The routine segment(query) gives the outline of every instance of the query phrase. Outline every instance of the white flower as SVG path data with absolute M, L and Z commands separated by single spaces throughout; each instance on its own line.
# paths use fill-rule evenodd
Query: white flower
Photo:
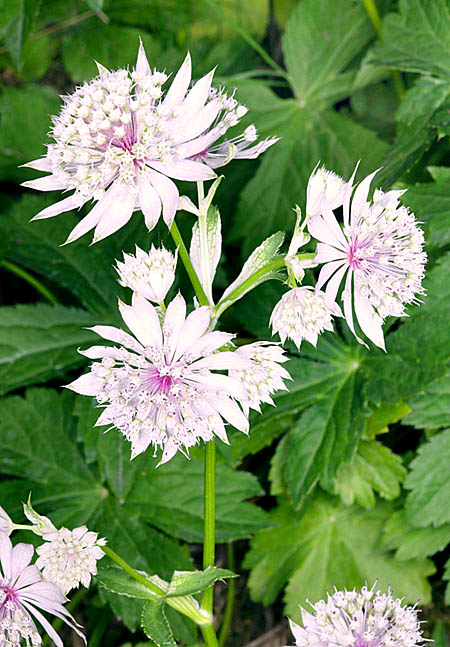
M 167 79 L 167 75 L 151 69 L 141 42 L 135 70 L 120 69 L 112 72 L 99 65 L 99 76 L 78 88 L 72 95 L 65 97 L 65 103 L 59 116 L 55 117 L 52 133 L 55 143 L 49 146 L 45 157 L 31 162 L 25 166 L 51 174 L 25 183 L 28 187 L 44 191 L 52 190 L 75 191 L 72 195 L 42 210 L 35 219 L 48 218 L 81 206 L 93 198 L 97 202 L 88 215 L 73 229 L 66 242 L 72 242 L 94 228 L 94 242 L 101 240 L 126 224 L 136 209 L 142 210 L 149 231 L 155 226 L 162 212 L 165 223 L 170 227 L 177 211 L 179 196 L 178 189 L 172 180 L 203 181 L 217 177 L 211 167 L 220 166 L 233 157 L 255 157 L 277 140 L 269 140 L 246 149 L 250 135 L 244 135 L 243 140 L 226 142 L 215 149 L 212 145 L 225 134 L 229 127 L 237 124 L 246 111 L 234 98 L 211 88 L 214 71 L 203 77 L 189 90 L 191 79 L 191 61 L 189 53 L 165 95 L 161 87 Z
M 237 370 L 230 370 L 229 375 L 242 383 L 248 393 L 248 406 L 259 411 L 261 402 L 274 404 L 271 395 L 278 390 L 287 390 L 283 380 L 291 379 L 289 373 L 279 364 L 286 362 L 288 358 L 284 357 L 284 350 L 279 345 L 263 341 L 238 347 L 236 354 L 250 360 L 248 368 Z
M 207 332 L 210 324 L 211 311 L 209 307 L 201 307 L 186 316 L 186 304 L 181 295 L 176 296 L 168 306 L 161 326 L 156 309 L 141 296 L 134 293 L 131 307 L 119 302 L 119 308 L 123 319 L 134 336 L 112 326 L 97 326 L 92 329 L 104 338 L 119 343 L 121 347 L 95 346 L 81 353 L 92 359 L 102 359 L 92 364 L 91 371 L 68 386 L 76 392 L 96 397 L 98 404 L 105 407 L 96 425 L 114 425 L 132 444 L 132 458 L 145 450 L 150 445 L 163 448 L 161 463 L 167 462 L 178 450 L 182 451 L 204 440 L 211 441 L 215 435 L 228 443 L 223 419 L 241 431 L 248 432 L 248 419 L 237 402 L 245 406 L 247 394 L 241 383 L 227 376 L 213 371 L 246 368 L 249 362 L 233 351 L 215 352 L 231 340 L 233 335 L 219 331 Z
M 162 246 L 158 249 L 153 246 L 147 254 L 136 245 L 136 255 L 124 254 L 124 262 L 117 262 L 117 269 L 119 276 L 119 282 L 122 286 L 127 287 L 140 294 L 147 299 L 153 302 L 160 304 L 163 302 L 175 278 L 175 271 L 178 251 L 175 255 Z
M 288 338 L 292 339 L 299 349 L 304 338 L 315 346 L 317 342 L 318 335 L 325 330 L 333 331 L 332 316 L 341 316 L 342 314 L 338 305 L 326 298 L 325 294 L 319 290 L 307 286 L 294 288 L 283 295 L 271 314 L 270 323 L 274 334 L 278 333 L 283 343 Z
M 11 519 L 4 509 L 0 506 L 0 533 L 4 533 L 8 535 L 9 536 L 14 528 L 14 525 Z
M 72 530 L 64 528 L 42 535 L 46 543 L 35 549 L 39 556 L 35 564 L 42 572 L 44 579 L 55 584 L 66 594 L 81 583 L 84 587 L 89 587 L 91 576 L 97 574 L 97 561 L 103 557 L 104 553 L 101 547 L 106 544 L 106 539 L 99 539 L 97 533 L 89 531 L 86 525 Z
M 32 616 L 40 623 L 57 647 L 63 647 L 63 643 L 47 618 L 43 616 L 42 611 L 49 613 L 61 619 L 86 641 L 73 617 L 63 606 L 67 600 L 56 585 L 42 580 L 40 572 L 36 565 L 30 565 L 34 552 L 34 547 L 30 544 L 19 543 L 14 548 L 8 536 L 0 531 L 0 647 L 28 647 L 41 645 L 42 641 Z
M 375 192 L 372 205 L 366 200 L 374 172 L 357 187 L 351 202 L 352 183 L 343 203 L 343 231 L 330 207 L 323 203 L 321 214 L 313 217 L 308 223 L 309 233 L 319 241 L 315 262 L 323 264 L 317 284 L 319 289 L 327 283 L 326 294 L 330 301 L 334 301 L 341 283 L 346 276 L 342 298 L 346 321 L 356 337 L 353 320 L 353 308 L 362 332 L 375 344 L 384 349 L 383 320 L 388 316 L 405 316 L 405 304 L 417 302 L 415 295 L 424 293 L 421 285 L 426 257 L 422 250 L 424 239 L 423 233 L 418 227 L 413 214 L 405 207 L 398 204 L 398 200 L 403 191 Z
M 312 606 L 312 614 L 301 608 L 303 627 L 290 620 L 290 625 L 298 647 L 419 647 L 424 641 L 416 607 L 402 606 L 402 599 L 394 599 L 390 590 L 386 595 L 363 586 L 360 591 L 335 591 L 332 595 L 328 594 L 328 601 L 321 600 Z
M 309 178 L 307 189 L 307 197 L 306 212 L 308 217 L 312 217 L 321 213 L 324 206 L 331 210 L 336 209 L 342 205 L 349 190 L 351 191 L 351 184 L 356 171 L 348 184 L 339 176 L 333 172 L 326 170 L 324 167 L 316 168 Z

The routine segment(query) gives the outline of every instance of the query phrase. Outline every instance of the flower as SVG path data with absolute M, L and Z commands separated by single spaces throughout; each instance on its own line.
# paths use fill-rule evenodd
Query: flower
M 136 255 L 128 254 L 124 254 L 124 263 L 117 262 L 117 270 L 119 274 L 119 282 L 122 286 L 127 287 L 140 294 L 147 299 L 151 301 L 159 304 L 163 302 L 175 278 L 175 271 L 176 267 L 177 253 L 174 255 L 163 247 L 157 249 L 153 245 L 147 254 L 136 245 Z
M 301 608 L 303 627 L 290 620 L 290 625 L 295 638 L 297 647 L 328 647 L 332 646 L 353 647 L 416 647 L 424 642 L 416 608 L 402 605 L 402 599 L 394 599 L 390 590 L 387 595 L 364 586 L 360 591 L 335 591 L 332 595 L 328 594 L 327 602 L 322 600 L 311 606 L 314 612 L 310 613 Z
M 97 533 L 89 531 L 86 525 L 72 530 L 64 528 L 42 535 L 46 543 L 35 549 L 39 556 L 35 564 L 42 572 L 44 579 L 55 584 L 66 594 L 73 588 L 78 587 L 80 583 L 88 588 L 92 575 L 97 575 L 97 561 L 103 557 L 104 553 L 100 546 L 106 545 L 106 540 L 98 537 Z
M 14 529 L 14 525 L 11 519 L 4 509 L 0 505 L 0 533 L 4 533 L 9 536 Z
M 317 343 L 318 335 L 325 330 L 333 331 L 332 320 L 332 315 L 341 316 L 342 314 L 338 305 L 328 299 L 324 293 L 319 290 L 315 290 L 309 286 L 297 287 L 285 293 L 275 307 L 271 315 L 270 322 L 274 334 L 278 333 L 283 344 L 287 337 L 291 338 L 299 349 L 303 338 L 315 346 Z
M 342 206 L 356 171 L 356 168 L 350 183 L 346 183 L 342 178 L 333 172 L 329 171 L 323 167 L 315 168 L 309 179 L 307 187 L 307 197 L 306 212 L 308 217 L 312 217 L 321 213 L 323 205 L 332 210 Z
M 191 80 L 191 61 L 189 53 L 164 96 L 162 86 L 168 78 L 166 74 L 151 69 L 141 42 L 135 69 L 130 73 L 126 68 L 111 72 L 99 64 L 99 76 L 84 84 L 64 99 L 64 106 L 54 121 L 52 132 L 55 143 L 49 146 L 46 156 L 24 165 L 51 174 L 23 184 L 28 187 L 43 191 L 53 190 L 74 191 L 71 195 L 39 212 L 34 219 L 48 218 L 81 206 L 91 199 L 96 201 L 95 207 L 73 229 L 66 242 L 72 242 L 95 227 L 93 243 L 112 234 L 128 222 L 134 210 L 141 209 L 149 231 L 155 226 L 162 212 L 165 223 L 170 227 L 177 211 L 179 196 L 178 189 L 172 180 L 203 181 L 217 177 L 211 167 L 220 166 L 233 157 L 256 157 L 277 140 L 272 139 L 248 148 L 248 142 L 256 136 L 253 130 L 246 130 L 242 138 L 211 147 L 232 126 L 236 125 L 247 110 L 222 90 L 211 89 L 214 70 L 203 77 L 188 91 Z
M 261 402 L 274 404 L 271 395 L 278 390 L 288 390 L 283 381 L 291 378 L 289 374 L 280 364 L 286 362 L 288 358 L 284 357 L 284 350 L 277 344 L 262 341 L 242 346 L 237 349 L 236 354 L 249 360 L 249 367 L 237 370 L 230 370 L 229 375 L 243 384 L 247 392 L 248 398 L 248 406 L 259 411 Z
M 0 531 L 0 645 L 6 647 L 34 646 L 42 644 L 42 640 L 38 632 L 32 616 L 40 623 L 57 647 L 63 647 L 62 641 L 50 623 L 42 614 L 40 610 L 51 614 L 61 619 L 81 636 L 86 643 L 83 634 L 79 631 L 77 623 L 63 605 L 67 601 L 58 587 L 53 583 L 43 581 L 38 568 L 30 563 L 34 553 L 34 547 L 30 544 L 19 543 L 14 548 L 8 536 Z
M 328 204 L 323 201 L 321 214 L 313 216 L 308 223 L 309 231 L 319 242 L 314 260 L 322 266 L 317 285 L 320 290 L 327 283 L 325 293 L 330 301 L 334 301 L 341 283 L 346 276 L 342 298 L 347 324 L 360 343 L 364 343 L 356 334 L 353 322 L 353 307 L 361 330 L 373 343 L 384 349 L 384 341 L 382 325 L 386 316 L 405 316 L 405 304 L 417 302 L 415 295 L 424 293 L 421 285 L 426 257 L 422 250 L 424 235 L 418 227 L 413 214 L 404 206 L 399 206 L 398 201 L 404 191 L 375 191 L 372 205 L 367 200 L 368 191 L 375 172 L 364 179 L 356 190 L 350 205 L 353 187 L 350 181 L 343 206 L 343 231 Z
M 231 340 L 233 335 L 219 331 L 207 332 L 210 324 L 211 310 L 206 306 L 198 308 L 186 316 L 186 303 L 181 295 L 177 295 L 168 306 L 161 326 L 157 311 L 146 299 L 135 293 L 130 307 L 119 301 L 119 309 L 123 319 L 134 336 L 112 326 L 96 326 L 92 329 L 103 338 L 119 343 L 122 347 L 96 346 L 80 352 L 91 359 L 102 361 L 93 363 L 90 371 L 68 386 L 78 393 L 95 396 L 99 404 L 106 407 L 95 424 L 100 425 L 112 424 L 132 443 L 132 458 L 143 452 L 150 445 L 164 448 L 160 464 L 167 462 L 178 451 L 187 450 L 201 440 L 210 441 L 215 435 L 228 443 L 223 419 L 241 431 L 248 432 L 248 420 L 238 403 L 245 404 L 248 395 L 242 384 L 228 376 L 212 371 L 246 368 L 250 362 L 233 351 L 217 351 Z
M 264 152 L 280 139 L 272 136 L 252 146 L 250 144 L 257 140 L 257 131 L 255 126 L 251 125 L 245 129 L 243 134 L 232 139 L 224 141 L 215 146 L 211 146 L 194 155 L 193 159 L 205 162 L 210 168 L 215 169 L 225 165 L 233 159 L 254 159 Z

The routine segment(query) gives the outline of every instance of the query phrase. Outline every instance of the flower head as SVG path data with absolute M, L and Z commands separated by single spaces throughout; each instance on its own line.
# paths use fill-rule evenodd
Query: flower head
M 237 370 L 230 370 L 229 375 L 242 383 L 248 393 L 248 406 L 259 411 L 261 402 L 265 403 L 274 404 L 271 397 L 274 392 L 280 390 L 287 390 L 283 380 L 291 379 L 289 373 L 280 364 L 286 362 L 288 358 L 284 354 L 284 349 L 278 345 L 263 341 L 245 345 L 238 348 L 236 355 L 241 356 L 249 361 L 248 367 Z
M 172 180 L 203 181 L 216 177 L 212 167 L 224 165 L 232 157 L 255 157 L 273 143 L 275 138 L 247 148 L 251 133 L 244 134 L 242 141 L 232 140 L 214 148 L 213 144 L 225 134 L 229 127 L 237 124 L 247 109 L 223 91 L 211 89 L 214 70 L 202 78 L 189 89 L 191 78 L 191 61 L 189 53 L 165 95 L 162 87 L 168 78 L 166 74 L 151 69 L 141 43 L 135 69 L 130 73 L 126 68 L 111 72 L 99 65 L 99 76 L 84 84 L 64 99 L 64 106 L 54 121 L 52 133 L 55 143 L 49 146 L 46 156 L 25 165 L 51 174 L 24 184 L 29 187 L 43 191 L 54 190 L 73 191 L 72 195 L 40 212 L 35 218 L 48 218 L 81 206 L 91 199 L 98 201 L 93 209 L 74 228 L 66 242 L 72 242 L 94 228 L 94 242 L 101 240 L 127 223 L 136 208 L 142 211 L 149 231 L 155 226 L 162 212 L 164 221 L 170 227 L 178 207 L 178 189 Z
M 350 181 L 343 205 L 344 226 L 343 231 L 330 207 L 323 202 L 320 215 L 315 215 L 308 223 L 309 233 L 319 241 L 315 261 L 323 266 L 319 276 L 317 288 L 327 284 L 325 292 L 329 300 L 334 301 L 341 283 L 346 276 L 342 298 L 346 321 L 356 337 L 353 320 L 353 307 L 361 330 L 377 346 L 384 348 L 382 324 L 386 316 L 405 316 L 405 304 L 416 302 L 416 294 L 424 294 L 421 285 L 426 257 L 422 250 L 424 239 L 423 231 L 418 227 L 413 214 L 404 206 L 399 206 L 399 198 L 403 191 L 375 192 L 372 204 L 366 200 L 374 172 L 360 183 L 351 201 L 352 186 Z
M 304 338 L 315 346 L 317 343 L 318 335 L 325 330 L 333 331 L 332 316 L 341 316 L 340 307 L 335 303 L 330 301 L 322 291 L 307 286 L 294 288 L 283 295 L 271 314 L 270 323 L 274 334 L 278 333 L 283 343 L 288 338 L 292 339 L 299 349 Z
M 333 172 L 329 171 L 323 167 L 321 167 L 314 170 L 309 179 L 307 189 L 307 199 L 306 212 L 308 217 L 312 217 L 321 213 L 323 205 L 332 210 L 342 206 L 348 189 L 351 184 L 347 183 L 339 176 Z
M 42 645 L 42 640 L 37 630 L 33 617 L 40 623 L 57 647 L 63 647 L 62 641 L 48 620 L 42 615 L 41 611 L 52 614 L 62 620 L 83 637 L 73 617 L 63 606 L 66 599 L 58 587 L 50 582 L 43 581 L 36 565 L 30 565 L 34 552 L 34 547 L 30 544 L 19 543 L 14 548 L 9 538 L 5 533 L 0 532 L 0 646 L 11 647 L 26 647 Z
M 55 584 L 66 594 L 81 583 L 84 587 L 89 587 L 91 576 L 97 574 L 97 561 L 103 557 L 104 553 L 100 546 L 106 545 L 106 540 L 98 537 L 97 533 L 89 531 L 86 525 L 72 530 L 64 528 L 43 535 L 44 543 L 35 550 L 39 556 L 35 564 L 42 572 L 44 579 Z
M 312 614 L 301 608 L 303 627 L 290 620 L 291 628 L 294 635 L 297 647 L 328 647 L 332 646 L 349 647 L 419 647 L 424 641 L 417 612 L 414 607 L 402 605 L 402 599 L 394 599 L 390 591 L 386 594 L 364 587 L 359 591 L 335 591 L 332 595 L 328 594 L 328 601 L 321 600 L 312 606 Z
M 211 314 L 209 307 L 201 307 L 186 316 L 186 304 L 181 295 L 176 296 L 168 306 L 161 326 L 156 309 L 143 297 L 134 293 L 131 307 L 119 302 L 119 308 L 123 319 L 134 336 L 112 326 L 97 326 L 92 329 L 105 339 L 119 343 L 121 347 L 95 346 L 81 353 L 92 359 L 102 361 L 93 363 L 90 372 L 68 386 L 76 392 L 96 397 L 98 404 L 105 407 L 96 425 L 114 425 L 132 444 L 132 458 L 151 445 L 164 448 L 161 463 L 168 461 L 179 450 L 183 451 L 201 441 L 211 441 L 215 435 L 227 442 L 224 420 L 243 432 L 248 432 L 248 420 L 238 403 L 244 406 L 247 400 L 247 392 L 241 383 L 228 376 L 213 371 L 246 368 L 250 362 L 235 352 L 218 350 L 232 339 L 233 335 L 218 331 L 208 332 Z
M 122 286 L 130 288 L 152 302 L 159 303 L 163 302 L 175 278 L 175 274 L 177 254 L 173 254 L 162 246 L 158 249 L 152 246 L 148 254 L 136 246 L 136 255 L 124 254 L 124 262 L 117 262 L 117 270 L 119 274 L 119 282 Z
M 14 528 L 14 525 L 11 519 L 4 509 L 0 506 L 0 533 L 4 533 L 9 536 Z

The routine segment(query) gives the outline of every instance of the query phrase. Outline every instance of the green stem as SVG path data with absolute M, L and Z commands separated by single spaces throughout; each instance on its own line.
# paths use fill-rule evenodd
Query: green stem
M 219 647 L 224 647 L 228 637 L 232 623 L 233 617 L 236 583 L 234 578 L 228 579 L 227 599 L 221 628 L 219 638 Z M 233 542 L 229 541 L 227 548 L 227 568 L 234 571 L 235 567 L 234 550 Z
M 165 591 L 152 582 L 146 577 L 138 572 L 134 569 L 118 555 L 111 549 L 107 546 L 103 546 L 102 549 L 106 555 L 126 572 L 134 579 L 144 585 L 148 588 L 154 593 L 160 596 L 165 596 Z
M 174 241 L 178 248 L 180 257 L 193 286 L 194 290 L 199 301 L 200 305 L 209 305 L 209 302 L 190 259 L 189 254 L 181 236 L 179 229 L 174 221 L 171 227 L 170 232 Z
M 377 36 L 380 36 L 381 29 L 382 25 L 382 21 L 374 0 L 362 0 L 368 15 L 371 21 Z M 395 89 L 398 100 L 401 101 L 403 97 L 405 90 L 403 80 L 401 74 L 399 70 L 393 70 L 392 75 Z
M 67 604 L 65 608 L 71 613 L 75 612 L 74 611 L 88 594 L 88 590 L 83 588 L 77 591 L 73 596 L 71 601 Z M 53 621 L 52 626 L 57 633 L 62 627 L 64 623 L 62 619 L 57 618 Z M 47 634 L 42 641 L 42 647 L 50 647 L 50 645 L 53 645 L 53 642 Z
M 37 290 L 43 297 L 53 305 L 58 305 L 58 301 L 54 295 L 38 280 L 22 268 L 11 262 L 6 260 L 2 260 L 4 261 L 0 261 L 0 265 L 24 280 Z
M 205 452 L 204 493 L 204 541 L 203 564 L 204 569 L 214 565 L 215 559 L 215 455 L 215 445 L 214 441 L 206 442 Z M 213 603 L 214 587 L 212 586 L 202 592 L 201 608 L 212 615 L 213 613 Z M 203 634 L 206 644 L 210 647 L 217 647 L 218 644 L 213 625 L 209 625 L 204 628 Z

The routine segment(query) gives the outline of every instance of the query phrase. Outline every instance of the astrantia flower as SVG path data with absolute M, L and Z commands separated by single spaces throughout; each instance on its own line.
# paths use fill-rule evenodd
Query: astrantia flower
M 351 182 L 347 183 L 339 176 L 333 172 L 326 170 L 323 166 L 314 170 L 309 179 L 307 189 L 307 197 L 306 212 L 308 217 L 321 214 L 323 204 L 332 210 L 342 206 Z
M 101 547 L 106 544 L 106 539 L 99 539 L 97 533 L 89 531 L 86 525 L 72 530 L 62 528 L 42 536 L 46 543 L 35 549 L 39 556 L 36 562 L 36 566 L 41 569 L 44 579 L 55 584 L 66 594 L 81 583 L 84 587 L 89 587 L 91 576 L 97 574 L 97 561 L 103 557 L 104 553 Z
M 332 316 L 341 316 L 342 314 L 338 305 L 329 300 L 324 293 L 308 286 L 294 288 L 283 295 L 271 314 L 270 323 L 274 334 L 278 333 L 283 343 L 288 338 L 292 339 L 299 349 L 304 338 L 315 346 L 319 335 L 325 330 L 333 331 Z
M 117 270 L 119 274 L 119 282 L 122 286 L 130 288 L 152 302 L 159 303 L 163 302 L 175 278 L 176 260 L 176 256 L 162 246 L 158 249 L 153 246 L 147 254 L 136 245 L 136 255 L 124 254 L 124 262 L 117 262 Z
M 384 348 L 382 324 L 386 316 L 405 316 L 405 304 L 416 302 L 415 294 L 424 294 L 421 284 L 426 257 L 422 250 L 424 239 L 423 232 L 418 227 L 413 214 L 404 206 L 399 206 L 398 201 L 403 191 L 375 192 L 372 205 L 366 200 L 374 172 L 358 185 L 350 205 L 352 186 L 350 182 L 343 206 L 344 229 L 340 227 L 335 216 L 326 203 L 322 203 L 321 215 L 315 215 L 308 223 L 309 233 L 319 241 L 315 261 L 323 264 L 317 284 L 319 289 L 327 283 L 326 294 L 329 300 L 334 301 L 341 283 L 346 276 L 342 298 L 346 321 L 356 337 L 353 320 L 353 307 L 360 327 L 364 334 L 379 347 Z
M 12 532 L 13 528 L 13 523 L 11 519 L 4 509 L 0 506 L 0 533 L 4 533 L 8 535 Z
M 34 547 L 30 544 L 19 543 L 14 548 L 8 536 L 0 531 L 0 647 L 25 647 L 41 645 L 42 641 L 35 624 L 34 619 L 40 623 L 57 647 L 63 647 L 63 643 L 49 621 L 43 615 L 41 611 L 49 613 L 61 619 L 79 634 L 85 640 L 76 622 L 69 612 L 63 606 L 66 599 L 58 587 L 50 582 L 43 581 L 39 569 L 34 565 L 30 565 L 34 552 Z
M 288 389 L 282 380 L 291 379 L 289 374 L 280 364 L 286 362 L 288 358 L 284 357 L 284 349 L 278 345 L 267 342 L 257 342 L 242 346 L 236 351 L 236 355 L 242 356 L 249 361 L 249 367 L 238 370 L 230 370 L 229 375 L 243 384 L 247 392 L 250 407 L 259 411 L 261 402 L 273 404 L 271 396 L 275 391 Z
M 335 591 L 333 595 L 328 595 L 328 601 L 321 600 L 312 606 L 312 614 L 301 608 L 303 627 L 290 620 L 291 628 L 295 638 L 297 647 L 419 647 L 424 641 L 417 612 L 413 606 L 402 606 L 402 599 L 394 599 L 390 591 L 386 595 L 363 586 L 360 591 Z
M 81 206 L 92 198 L 98 203 L 74 228 L 66 242 L 72 242 L 95 227 L 94 243 L 113 233 L 127 223 L 135 209 L 142 209 L 148 230 L 155 226 L 162 212 L 164 220 L 170 228 L 178 207 L 179 192 L 172 179 L 194 181 L 208 180 L 216 176 L 211 167 L 221 166 L 233 157 L 255 157 L 277 140 L 272 139 L 248 148 L 254 132 L 246 131 L 242 139 L 226 142 L 214 148 L 213 144 L 223 136 L 230 126 L 236 125 L 247 109 L 223 91 L 211 89 L 213 71 L 202 78 L 189 90 L 191 79 L 191 59 L 188 55 L 164 96 L 162 86 L 168 78 L 166 74 L 151 69 L 141 43 L 135 69 L 131 73 L 123 68 L 112 72 L 99 65 L 100 75 L 68 96 L 59 116 L 55 118 L 52 133 L 55 143 L 49 146 L 46 157 L 31 162 L 26 166 L 52 174 L 29 182 L 25 186 L 44 191 L 53 190 L 75 191 L 69 197 L 44 209 L 35 218 L 48 218 Z
M 250 362 L 233 351 L 216 352 L 234 336 L 220 331 L 208 332 L 211 314 L 210 307 L 201 307 L 186 316 L 186 303 L 180 294 L 168 305 L 162 326 L 155 308 L 146 299 L 134 293 L 131 307 L 119 302 L 119 308 L 123 319 L 134 336 L 112 326 L 97 326 L 92 329 L 104 338 L 119 343 L 120 347 L 95 346 L 81 353 L 92 359 L 101 359 L 91 366 L 91 371 L 68 386 L 76 392 L 96 397 L 98 403 L 105 407 L 96 425 L 114 425 L 132 444 L 132 458 L 151 445 L 164 448 L 161 463 L 165 463 L 179 450 L 188 449 L 202 440 L 206 442 L 217 436 L 227 443 L 227 438 L 223 419 L 241 431 L 248 432 L 248 420 L 238 403 L 246 404 L 247 392 L 240 382 L 213 371 L 246 368 Z

